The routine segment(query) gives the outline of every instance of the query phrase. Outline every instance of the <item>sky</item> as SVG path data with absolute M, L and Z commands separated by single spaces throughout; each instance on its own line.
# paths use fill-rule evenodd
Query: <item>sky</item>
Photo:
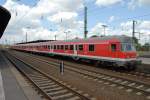
M 21 42 L 25 42 L 27 33 L 28 41 L 41 40 L 48 40 L 56 38 L 57 39 L 62 40 L 66 39 L 83 38 L 84 34 L 83 35 L 84 25 L 84 8 L 86 5 L 88 9 L 87 11 L 88 25 L 87 23 L 88 29 L 88 37 L 93 36 L 91 35 L 96 35 L 100 36 L 105 34 L 106 36 L 111 35 L 123 35 L 132 36 L 132 21 L 135 20 L 136 22 L 135 26 L 136 36 L 139 40 L 141 44 L 144 44 L 145 42 L 150 43 L 150 0 L 95 0 L 0 0 L 0 5 L 5 7 L 10 11 L 12 16 L 10 21 L 0 42 L 4 44 L 11 44 Z M 104 33 L 103 25 L 107 26 Z M 139 37 L 139 33 L 141 33 L 140 35 Z

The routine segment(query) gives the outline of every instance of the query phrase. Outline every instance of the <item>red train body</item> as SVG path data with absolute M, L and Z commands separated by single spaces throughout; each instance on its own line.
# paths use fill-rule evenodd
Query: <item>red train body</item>
M 137 54 L 131 37 L 123 36 L 109 36 L 105 37 L 98 37 L 86 39 L 80 39 L 61 41 L 42 42 L 35 43 L 17 44 L 11 47 L 14 49 L 28 51 L 33 52 L 44 53 L 48 54 L 55 55 L 69 56 L 74 58 L 75 59 L 79 59 L 79 58 L 92 60 L 93 61 L 98 61 L 98 62 L 112 65 L 119 66 L 126 66 L 133 69 L 133 67 L 137 65 L 137 64 L 141 61 L 137 60 Z

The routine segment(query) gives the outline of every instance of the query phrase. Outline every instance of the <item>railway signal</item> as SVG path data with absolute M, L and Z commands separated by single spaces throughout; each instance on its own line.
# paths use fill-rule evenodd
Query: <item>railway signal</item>
M 63 60 L 60 64 L 60 72 L 62 76 L 64 73 L 64 63 Z

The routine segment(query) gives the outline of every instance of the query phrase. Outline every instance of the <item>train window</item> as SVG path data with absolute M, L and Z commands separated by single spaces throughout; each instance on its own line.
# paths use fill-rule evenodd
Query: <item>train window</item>
M 48 49 L 50 49 L 50 46 L 48 46 Z
M 136 51 L 136 50 L 133 44 L 129 43 L 122 43 L 121 46 L 121 50 L 124 51 Z
M 79 50 L 82 51 L 83 49 L 83 45 L 79 45 Z
M 59 45 L 59 49 L 61 50 L 61 45 Z
M 95 48 L 94 44 L 90 44 L 89 47 L 89 51 L 94 51 L 95 49 Z
M 61 44 L 61 50 L 65 49 L 64 48 L 63 44 L 62 46 Z
M 51 49 L 53 49 L 53 45 L 51 45 Z
M 78 50 L 78 45 L 76 45 L 75 48 L 75 50 Z
M 112 51 L 116 51 L 117 47 L 116 49 L 116 44 L 111 44 L 111 49 Z
M 59 50 L 60 49 L 58 44 L 57 46 L 57 50 Z
M 68 45 L 65 45 L 65 50 L 68 50 Z
M 56 50 L 56 45 L 54 45 L 54 50 Z
M 73 45 L 70 45 L 70 50 L 73 50 Z

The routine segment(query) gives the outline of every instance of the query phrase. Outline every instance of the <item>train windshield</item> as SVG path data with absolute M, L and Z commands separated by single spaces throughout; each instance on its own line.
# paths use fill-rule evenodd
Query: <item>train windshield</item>
M 133 44 L 129 43 L 122 43 L 121 46 L 122 51 L 136 51 L 136 50 Z

